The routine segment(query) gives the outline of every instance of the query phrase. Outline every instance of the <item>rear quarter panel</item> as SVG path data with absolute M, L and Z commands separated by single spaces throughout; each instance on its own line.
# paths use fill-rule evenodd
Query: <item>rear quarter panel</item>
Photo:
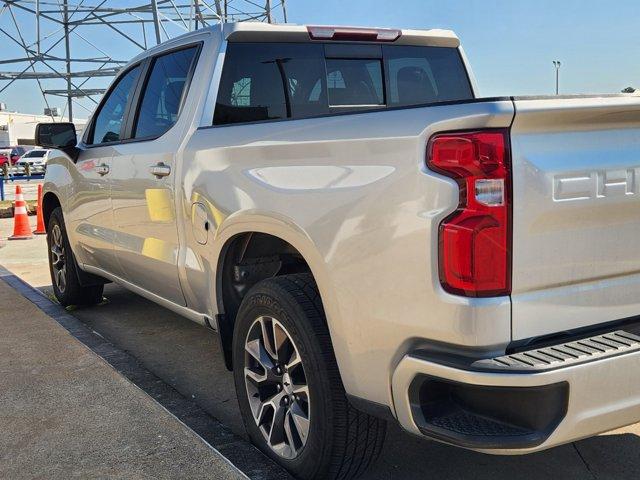
M 403 353 L 425 339 L 471 347 L 505 345 L 510 339 L 510 307 L 508 297 L 489 299 L 467 299 L 450 295 L 441 290 L 437 273 L 437 229 L 439 222 L 457 206 L 458 186 L 452 181 L 429 172 L 424 165 L 427 140 L 435 131 L 508 126 L 513 114 L 511 101 L 489 103 L 472 103 L 278 122 L 197 129 L 184 151 L 180 191 L 187 225 L 198 221 L 190 215 L 195 202 L 206 206 L 208 217 L 214 227 L 206 246 L 199 244 L 190 228 L 186 227 L 185 292 L 188 302 L 215 313 L 223 307 L 216 304 L 197 305 L 207 298 L 216 303 L 215 296 L 202 295 L 202 291 L 214 292 L 218 256 L 226 242 L 236 234 L 247 231 L 262 231 L 284 238 L 304 255 L 319 285 L 340 370 L 348 393 L 391 406 L 390 375 Z

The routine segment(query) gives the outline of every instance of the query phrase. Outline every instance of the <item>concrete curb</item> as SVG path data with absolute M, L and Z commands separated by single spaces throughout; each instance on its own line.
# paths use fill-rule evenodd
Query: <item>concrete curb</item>
M 225 458 L 248 478 L 260 480 L 284 480 L 292 478 L 287 472 L 265 456 L 249 442 L 235 434 L 228 428 L 203 410 L 194 402 L 179 393 L 148 370 L 132 356 L 113 345 L 70 314 L 61 306 L 52 302 L 38 290 L 10 272 L 0 265 L 0 279 L 30 301 L 69 332 L 74 337 L 109 364 L 118 372 L 142 390 L 201 438 L 206 443 Z

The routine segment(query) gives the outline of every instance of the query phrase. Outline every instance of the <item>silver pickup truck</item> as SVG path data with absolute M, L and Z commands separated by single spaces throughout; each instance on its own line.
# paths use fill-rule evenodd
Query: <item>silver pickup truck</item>
M 145 51 L 124 68 L 108 90 L 79 141 L 72 124 L 39 124 L 36 143 L 59 150 L 48 160 L 43 201 L 54 293 L 62 305 L 100 302 L 104 283 L 112 281 L 218 332 L 227 366 L 233 369 L 239 404 L 250 439 L 299 478 L 352 478 L 365 471 L 380 451 L 388 421 L 395 421 L 410 433 L 486 453 L 521 454 L 540 450 L 640 421 L 640 96 L 480 98 L 458 39 L 452 32 L 238 23 L 203 29 Z

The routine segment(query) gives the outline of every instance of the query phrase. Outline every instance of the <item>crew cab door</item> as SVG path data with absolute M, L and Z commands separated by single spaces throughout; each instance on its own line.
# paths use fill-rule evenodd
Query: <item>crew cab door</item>
M 125 72 L 117 79 L 99 106 L 83 142 L 76 166 L 73 188 L 70 193 L 65 218 L 68 233 L 74 253 L 80 263 L 99 268 L 114 275 L 120 276 L 122 272 L 115 255 L 113 245 L 118 242 L 114 224 L 110 198 L 111 160 L 122 137 L 126 113 L 141 70 L 140 65 L 135 65 Z
M 111 196 L 115 227 L 119 241 L 115 245 L 115 251 L 126 280 L 165 299 L 180 305 L 185 305 L 178 274 L 178 256 L 179 246 L 176 216 L 174 187 L 175 169 L 175 155 L 184 137 L 184 122 L 179 122 L 180 111 L 186 95 L 200 47 L 199 44 L 181 47 L 148 59 L 145 63 L 143 71 L 128 119 L 129 139 L 118 146 L 112 161 Z

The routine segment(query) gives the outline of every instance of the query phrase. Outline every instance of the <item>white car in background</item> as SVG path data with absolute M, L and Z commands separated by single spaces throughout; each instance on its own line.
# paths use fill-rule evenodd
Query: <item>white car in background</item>
M 49 155 L 51 150 L 40 148 L 34 148 L 23 155 L 16 164 L 16 174 L 27 174 L 27 165 L 30 165 L 30 174 L 44 174 Z

